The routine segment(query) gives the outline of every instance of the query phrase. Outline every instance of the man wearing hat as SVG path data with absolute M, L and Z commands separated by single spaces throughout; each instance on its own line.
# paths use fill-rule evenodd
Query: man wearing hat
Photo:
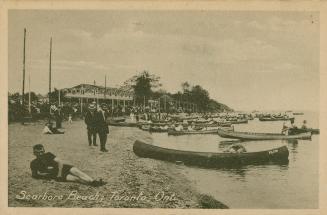
M 107 110 L 108 110 L 107 104 L 103 103 L 100 105 L 100 110 L 96 113 L 96 117 L 97 131 L 99 135 L 100 143 L 100 150 L 103 152 L 107 152 L 107 150 L 105 146 L 107 141 L 107 136 L 109 133 L 109 128 L 107 120 L 108 114 Z
M 87 126 L 87 130 L 88 140 L 89 146 L 97 146 L 96 141 L 97 128 L 96 113 L 97 112 L 96 108 L 96 104 L 92 103 L 88 105 L 88 110 L 85 116 L 85 120 L 84 120 Z

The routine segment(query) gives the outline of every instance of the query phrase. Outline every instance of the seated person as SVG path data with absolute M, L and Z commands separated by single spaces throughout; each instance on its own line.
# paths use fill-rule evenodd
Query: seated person
M 62 131 L 60 131 L 56 128 L 52 126 L 54 125 L 50 122 L 51 123 L 46 123 L 46 124 L 43 130 L 43 134 L 64 134 L 64 132 Z
M 190 124 L 188 127 L 188 131 L 194 131 L 194 130 Z
M 30 163 L 30 167 L 32 172 L 32 177 L 36 179 L 45 179 L 49 180 L 53 179 L 57 181 L 64 181 L 77 182 L 95 187 L 100 186 L 106 184 L 101 180 L 99 181 L 95 180 L 77 168 L 71 165 L 63 163 L 62 161 L 58 159 L 55 155 L 50 152 L 45 153 L 45 150 L 42 144 L 38 144 L 33 146 L 33 154 L 37 157 Z
M 304 119 L 303 124 L 301 128 L 302 129 L 307 129 L 307 124 L 306 126 L 307 121 L 305 120 Z
M 242 153 L 246 152 L 246 150 L 244 146 L 239 144 L 234 144 L 236 145 L 232 145 L 228 150 L 228 152 L 233 153 Z
M 289 131 L 288 125 L 287 127 L 285 122 L 284 121 L 281 133 L 287 135 L 288 135 L 288 129 Z
M 176 128 L 175 126 L 175 130 L 178 131 L 182 131 L 183 129 L 183 128 L 182 124 L 179 124 Z

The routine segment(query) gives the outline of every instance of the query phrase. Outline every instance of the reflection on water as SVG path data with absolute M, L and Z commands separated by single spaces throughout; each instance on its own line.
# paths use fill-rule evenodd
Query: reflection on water
M 221 152 L 231 145 L 236 143 L 241 144 L 246 147 L 247 151 L 258 151 L 270 149 L 283 145 L 287 145 L 289 150 L 289 164 L 283 165 L 250 165 L 239 168 L 219 169 L 209 169 L 194 167 L 182 166 L 181 169 L 197 186 L 200 192 L 206 193 L 215 197 L 232 208 L 318 208 L 318 142 L 319 136 L 313 136 L 311 140 L 285 140 L 263 141 L 249 141 L 245 142 L 241 141 L 221 138 L 217 135 L 199 135 L 169 136 L 165 133 L 152 133 L 153 144 L 163 147 L 181 150 L 209 152 Z M 240 131 L 267 132 L 272 132 L 279 133 L 283 122 L 261 122 L 257 120 L 253 120 L 246 124 L 235 125 L 235 130 Z M 305 115 L 296 116 L 296 122 L 299 127 L 304 118 L 307 120 L 310 127 L 318 128 L 318 115 L 305 113 Z

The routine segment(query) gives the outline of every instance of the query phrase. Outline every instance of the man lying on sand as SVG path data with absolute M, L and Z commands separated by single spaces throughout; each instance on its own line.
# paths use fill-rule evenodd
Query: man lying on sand
M 77 168 L 71 165 L 65 163 L 58 159 L 55 155 L 50 152 L 45 153 L 45 150 L 42 144 L 38 144 L 33 146 L 33 154 L 37 157 L 30 163 L 30 167 L 32 172 L 32 177 L 36 179 L 46 179 L 50 180 L 53 179 L 57 181 L 62 181 L 77 182 L 95 187 L 104 185 L 106 183 L 101 180 L 95 180 Z

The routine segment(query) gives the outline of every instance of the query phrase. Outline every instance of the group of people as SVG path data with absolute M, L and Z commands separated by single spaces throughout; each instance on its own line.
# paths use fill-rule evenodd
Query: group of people
M 88 110 L 85 115 L 85 119 L 84 120 L 87 127 L 87 133 L 89 146 L 97 146 L 97 135 L 99 136 L 100 144 L 100 151 L 105 152 L 109 151 L 106 148 L 107 136 L 109 133 L 109 125 L 108 120 L 107 120 L 109 116 L 108 109 L 107 105 L 104 103 L 100 105 L 99 110 L 97 110 L 97 106 L 96 103 L 92 103 L 88 105 Z
M 307 129 L 307 122 L 308 121 L 304 120 L 302 126 L 301 125 L 300 130 L 294 123 L 294 119 L 293 121 L 292 119 L 291 124 L 289 127 L 285 122 L 283 123 L 282 132 L 280 133 L 287 135 L 297 134 L 298 133 L 303 131 L 301 130 Z

